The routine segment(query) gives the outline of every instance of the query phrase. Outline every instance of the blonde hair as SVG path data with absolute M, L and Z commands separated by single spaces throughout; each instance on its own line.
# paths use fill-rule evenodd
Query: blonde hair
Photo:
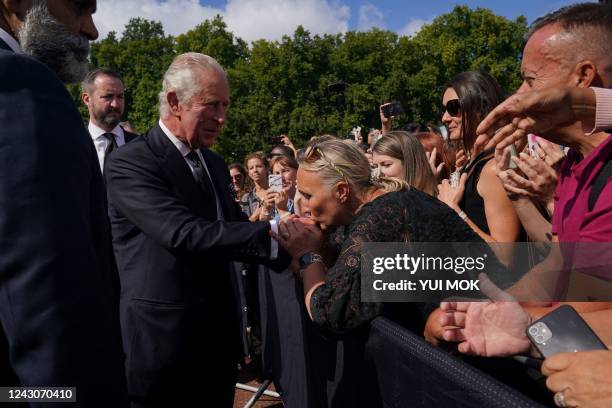
M 392 131 L 382 136 L 374 145 L 372 149 L 373 153 L 384 155 L 400 160 L 404 169 L 404 180 L 411 186 L 432 195 L 437 195 L 437 180 L 431 169 L 424 149 L 418 138 L 414 135 L 404 131 Z
M 201 92 L 204 84 L 202 84 L 197 74 L 196 69 L 200 72 L 217 71 L 226 78 L 225 72 L 220 64 L 213 57 L 199 53 L 190 52 L 178 55 L 174 59 L 164 75 L 162 89 L 159 95 L 159 105 L 160 115 L 162 118 L 170 116 L 170 108 L 166 96 L 171 91 L 175 92 L 179 101 L 184 105 L 188 106 L 193 96 Z
M 316 172 L 326 186 L 333 186 L 341 181 L 345 181 L 353 189 L 358 192 L 374 187 L 388 192 L 399 191 L 409 188 L 407 183 L 399 179 L 383 177 L 372 177 L 368 160 L 360 149 L 353 143 L 337 139 L 330 139 L 313 143 L 307 148 L 304 156 L 299 159 L 300 168 L 305 171 Z

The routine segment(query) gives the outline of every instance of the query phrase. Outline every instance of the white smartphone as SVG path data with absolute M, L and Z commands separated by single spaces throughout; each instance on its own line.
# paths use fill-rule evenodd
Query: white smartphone
M 538 145 L 538 138 L 539 137 L 534 134 L 528 134 L 527 138 L 528 144 L 528 148 L 530 156 L 535 159 L 540 159 L 540 157 L 539 157 L 536 149 Z
M 281 191 L 282 189 L 282 176 L 280 175 L 274 174 L 270 174 L 268 179 L 269 189 L 271 191 Z
M 507 168 L 511 169 L 515 169 L 519 167 L 518 166 L 512 159 L 512 157 L 516 157 L 517 156 L 517 152 L 514 143 L 512 143 L 509 147 L 510 154 L 508 160 Z

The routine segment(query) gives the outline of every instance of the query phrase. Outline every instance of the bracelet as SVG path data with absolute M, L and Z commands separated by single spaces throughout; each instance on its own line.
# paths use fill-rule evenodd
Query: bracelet
M 467 219 L 467 215 L 462 209 L 458 214 L 461 219 L 465 221 Z

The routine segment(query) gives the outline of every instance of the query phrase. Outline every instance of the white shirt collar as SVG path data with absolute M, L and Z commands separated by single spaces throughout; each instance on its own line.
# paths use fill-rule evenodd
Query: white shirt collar
M 0 39 L 2 39 L 12 50 L 14 52 L 18 54 L 22 54 L 23 52 L 18 42 L 7 32 L 1 28 L 0 29 Z
M 192 150 L 172 133 L 163 122 L 160 118 L 159 125 L 162 130 L 183 156 L 186 157 Z
M 104 134 L 107 133 L 112 133 L 119 139 L 123 140 L 124 136 L 124 132 L 120 125 L 118 125 L 113 129 L 109 132 L 102 129 L 90 121 L 88 127 L 89 132 L 92 138 L 92 139 L 96 140 Z

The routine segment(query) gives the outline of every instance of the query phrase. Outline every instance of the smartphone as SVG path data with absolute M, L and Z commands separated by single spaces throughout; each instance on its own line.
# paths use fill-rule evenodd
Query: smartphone
M 592 350 L 608 350 L 605 345 L 588 325 L 572 307 L 568 305 L 563 305 L 528 326 L 526 333 L 528 338 L 541 355 L 546 358 L 558 353 L 567 352 L 574 352 Z
M 270 139 L 271 144 L 280 145 L 278 144 L 283 144 L 282 137 L 283 136 L 272 136 Z
M 519 167 L 518 166 L 512 159 L 512 157 L 516 157 L 517 155 L 516 147 L 515 146 L 513 142 L 511 145 L 510 143 L 509 150 L 510 152 L 508 160 L 507 168 L 511 169 L 515 169 Z
M 529 153 L 532 158 L 536 159 L 540 159 L 537 153 L 537 144 L 538 144 L 536 135 L 531 133 L 527 135 L 528 147 Z
M 382 107 L 382 111 L 384 116 L 387 118 L 389 118 L 393 116 L 397 116 L 403 113 L 404 111 L 402 106 L 401 103 L 396 101 L 388 104 Z
M 268 178 L 269 190 L 272 191 L 281 191 L 282 189 L 282 176 L 280 175 L 274 174 L 270 174 Z

